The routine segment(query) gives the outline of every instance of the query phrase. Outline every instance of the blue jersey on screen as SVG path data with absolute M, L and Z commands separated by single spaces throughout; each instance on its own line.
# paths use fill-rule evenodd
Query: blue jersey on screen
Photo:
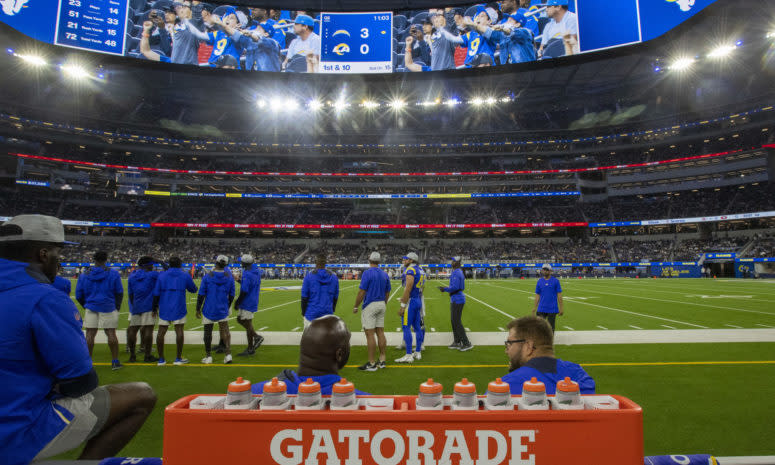
M 386 300 L 386 293 L 391 292 L 391 287 L 390 280 L 386 272 L 377 267 L 371 267 L 363 272 L 359 289 L 367 291 L 363 303 L 364 308 L 373 302 L 384 301 Z
M 557 300 L 557 294 L 561 293 L 562 289 L 559 280 L 551 275 L 549 279 L 539 278 L 536 287 L 535 293 L 540 296 L 537 312 L 542 313 L 559 313 L 559 310 Z
M 252 312 L 256 312 L 258 307 L 261 282 L 263 272 L 254 264 L 249 268 L 243 269 L 240 286 L 241 292 L 245 294 L 245 296 L 239 304 L 238 308 Z
M 78 310 L 69 297 L 52 287 L 44 275 L 30 268 L 27 263 L 0 259 L 0 317 L 4 323 L 0 327 L 0 377 L 4 385 L 0 392 L 0 456 L 3 464 L 14 465 L 27 464 L 56 436 L 73 420 L 74 416 L 66 409 L 52 402 L 58 395 L 51 390 L 58 381 L 84 376 L 92 370 L 92 364 L 82 330 L 82 321 Z
M 116 296 L 123 293 L 123 288 L 119 272 L 103 267 L 96 266 L 91 268 L 85 273 L 80 276 L 76 285 L 76 299 L 85 303 L 84 307 L 89 310 L 94 312 L 109 313 L 116 310 Z
M 202 314 L 211 321 L 219 321 L 228 317 L 230 299 L 234 297 L 235 291 L 234 277 L 226 271 L 212 271 L 204 276 L 200 285 L 198 294 L 205 297 L 205 301 L 202 310 Z
M 469 64 L 477 54 L 489 54 L 493 59 L 493 63 L 495 63 L 494 55 L 497 44 L 494 42 L 485 38 L 477 32 L 473 31 L 469 31 L 461 36 L 463 40 L 462 46 L 467 47 L 468 49 L 464 63 Z
M 56 276 L 54 281 L 52 284 L 54 287 L 63 292 L 68 296 L 71 294 L 72 286 L 71 280 L 60 276 Z
M 410 299 L 421 299 L 425 281 L 425 274 L 418 264 L 410 264 L 407 268 L 403 275 L 402 284 L 405 288 L 406 284 L 406 280 L 407 276 L 413 276 L 414 280 L 410 293 Z
M 523 383 L 534 377 L 545 384 L 546 392 L 549 396 L 555 394 L 557 383 L 567 377 L 579 384 L 580 394 L 595 394 L 595 381 L 580 365 L 551 357 L 538 357 L 528 361 L 526 364 L 502 377 L 502 380 L 510 385 L 511 394 L 522 394 Z
M 131 314 L 140 314 L 152 311 L 153 303 L 153 293 L 159 273 L 153 270 L 149 271 L 141 269 L 136 269 L 130 276 L 128 280 L 129 308 Z
M 209 39 L 206 43 L 213 46 L 211 54 L 208 60 L 212 67 L 219 57 L 225 54 L 226 55 L 233 56 L 239 63 L 241 52 L 235 44 L 231 37 L 222 31 L 219 30 L 215 32 L 208 32 Z
M 181 319 L 186 316 L 187 311 L 186 298 L 186 292 L 194 293 L 197 292 L 197 286 L 195 285 L 191 276 L 180 268 L 170 268 L 160 273 L 155 285 L 153 293 L 155 297 L 159 297 L 159 319 L 166 321 L 175 321 Z

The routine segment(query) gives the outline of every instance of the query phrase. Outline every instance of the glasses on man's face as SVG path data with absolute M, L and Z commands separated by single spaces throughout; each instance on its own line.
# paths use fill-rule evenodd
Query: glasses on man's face
M 517 339 L 515 340 L 505 340 L 505 347 L 508 349 L 512 344 L 526 342 L 526 339 Z

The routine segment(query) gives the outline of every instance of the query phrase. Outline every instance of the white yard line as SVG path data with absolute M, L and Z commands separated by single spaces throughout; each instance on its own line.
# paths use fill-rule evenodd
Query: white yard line
M 432 327 L 430 328 L 432 332 L 436 332 L 436 329 Z
M 642 328 L 634 325 L 629 325 L 631 328 L 639 330 L 642 330 Z
M 685 325 L 703 329 L 708 329 L 708 327 L 701 325 L 684 322 L 652 315 L 615 308 L 587 302 L 579 300 L 573 302 L 578 304 L 591 306 L 613 311 L 661 320 Z M 518 292 L 529 293 L 531 292 L 517 289 L 506 288 L 502 286 L 498 286 L 490 284 L 490 286 L 506 289 Z
M 740 326 L 738 326 L 730 324 L 726 324 L 723 326 L 725 326 L 738 329 L 742 329 L 742 327 Z
M 263 326 L 265 327 L 258 328 L 258 331 L 262 331 L 267 329 L 270 327 L 266 326 Z
M 607 330 L 609 329 L 605 327 L 600 325 L 597 325 L 597 327 L 603 330 Z
M 767 325 L 761 324 L 755 324 L 758 326 L 766 328 L 773 328 L 775 327 Z
M 293 331 L 297 331 L 302 328 L 299 327 L 295 327 L 291 330 Z
M 683 295 L 684 297 L 688 293 L 695 292 L 702 295 L 703 290 L 700 288 L 687 289 L 686 287 L 669 287 L 659 283 L 658 288 L 659 292 Z M 768 300 L 748 298 L 744 301 L 749 302 L 751 301 L 769 303 L 775 304 L 775 300 Z M 635 281 L 618 281 L 615 283 L 618 288 L 623 284 L 635 284 Z M 637 289 L 651 292 L 655 289 L 646 289 L 637 284 L 631 288 L 633 290 Z M 747 294 L 729 294 L 724 291 L 724 295 L 730 295 L 729 299 L 739 296 L 749 295 Z M 599 281 L 586 281 L 584 284 L 592 282 L 600 283 L 602 287 L 613 283 L 608 282 L 604 283 Z M 668 287 L 671 289 L 683 289 L 683 291 L 670 291 L 663 288 Z
M 662 324 L 664 325 L 661 326 L 668 328 L 668 329 L 672 329 L 675 330 L 676 328 L 672 326 Z
M 572 331 L 574 331 L 574 329 L 568 326 L 564 326 L 565 329 Z
M 466 293 L 466 296 L 493 310 L 511 319 L 515 319 L 516 317 L 501 310 L 473 296 L 469 293 Z
M 504 332 L 506 331 L 505 328 L 501 327 L 496 328 L 500 331 Z

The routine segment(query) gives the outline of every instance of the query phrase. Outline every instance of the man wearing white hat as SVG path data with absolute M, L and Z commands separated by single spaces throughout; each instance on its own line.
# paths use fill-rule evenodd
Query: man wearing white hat
M 3 381 L 0 398 L 0 456 L 4 464 L 28 463 L 53 456 L 85 444 L 79 458 L 83 460 L 98 460 L 116 455 L 131 439 L 143 424 L 155 405 L 156 395 L 147 383 L 129 383 L 101 386 L 91 360 L 83 332 L 81 315 L 71 299 L 51 285 L 57 272 L 60 250 L 65 244 L 62 222 L 55 217 L 40 215 L 19 215 L 0 225 L 0 311 L 0 340 L 4 343 L 0 352 L 0 371 Z
M 204 341 L 206 357 L 201 360 L 203 364 L 212 364 L 211 352 L 213 325 L 218 322 L 220 333 L 220 337 L 225 346 L 225 353 L 224 364 L 232 363 L 230 344 L 231 341 L 228 320 L 229 311 L 235 295 L 234 277 L 226 270 L 229 260 L 226 255 L 219 255 L 216 259 L 215 269 L 204 276 L 200 285 L 196 307 L 196 318 L 202 318 L 204 329 Z
M 238 323 L 246 329 L 248 344 L 247 350 L 237 355 L 242 356 L 254 355 L 256 350 L 262 343 L 264 338 L 257 334 L 253 326 L 253 317 L 258 308 L 260 288 L 261 284 L 262 272 L 255 264 L 255 260 L 253 256 L 249 254 L 245 254 L 241 256 L 242 276 L 240 282 L 240 293 L 234 303 L 234 308 L 238 311 L 237 319 Z
M 542 265 L 542 271 L 543 277 L 539 278 L 536 287 L 535 293 L 536 295 L 534 308 L 532 312 L 533 315 L 546 319 L 554 332 L 555 328 L 555 320 L 558 315 L 562 316 L 564 314 L 563 307 L 562 289 L 558 279 L 552 276 L 552 269 L 551 265 L 547 263 Z
M 385 271 L 379 268 L 381 257 L 380 253 L 375 251 L 370 254 L 369 259 L 370 267 L 362 275 L 358 293 L 353 310 L 353 314 L 357 314 L 359 306 L 363 303 L 363 310 L 361 316 L 362 326 L 366 336 L 368 351 L 368 362 L 358 368 L 363 371 L 375 371 L 386 366 L 386 338 L 384 332 L 384 320 L 386 309 L 386 305 L 391 289 L 390 279 Z M 379 347 L 379 362 L 375 357 L 377 343 Z

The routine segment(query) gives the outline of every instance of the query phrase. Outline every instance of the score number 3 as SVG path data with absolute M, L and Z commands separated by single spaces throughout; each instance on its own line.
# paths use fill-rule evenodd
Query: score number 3
M 363 39 L 367 39 L 369 36 L 369 32 L 368 28 L 362 28 L 361 31 L 360 37 Z M 368 44 L 362 44 L 360 47 L 360 52 L 365 55 L 369 53 L 369 48 Z

